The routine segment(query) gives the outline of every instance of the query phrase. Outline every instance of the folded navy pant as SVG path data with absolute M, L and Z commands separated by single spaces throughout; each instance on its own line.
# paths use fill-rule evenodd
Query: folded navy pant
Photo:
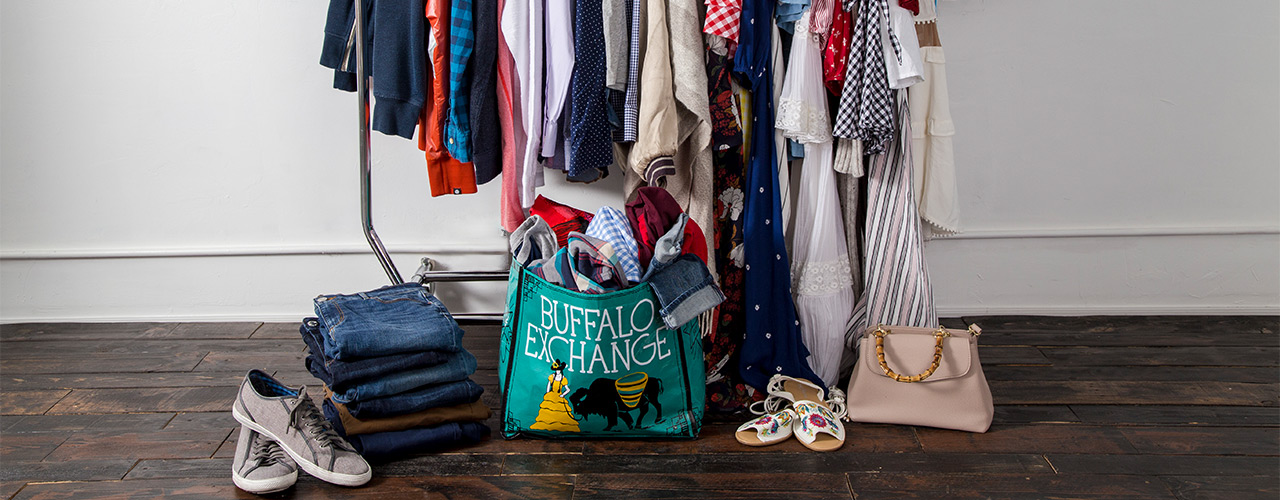
M 454 422 L 428 427 L 411 428 L 406 430 L 355 435 L 346 438 L 366 460 L 375 461 L 384 460 L 406 455 L 436 451 L 474 443 L 484 440 L 490 433 L 489 427 L 479 422 Z

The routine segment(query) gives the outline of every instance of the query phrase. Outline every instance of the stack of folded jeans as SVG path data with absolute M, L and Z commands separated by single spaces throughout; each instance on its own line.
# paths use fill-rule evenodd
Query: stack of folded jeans
M 490 410 L 479 401 L 483 389 L 469 378 L 476 370 L 476 359 L 460 345 L 464 333 L 438 299 L 428 294 L 420 284 L 409 283 L 351 295 L 323 295 L 315 299 L 316 318 L 305 318 L 299 331 L 311 352 L 306 359 L 307 370 L 326 384 L 326 397 L 321 408 L 329 422 L 369 460 L 443 449 L 480 441 L 490 433 L 482 422 L 490 416 Z

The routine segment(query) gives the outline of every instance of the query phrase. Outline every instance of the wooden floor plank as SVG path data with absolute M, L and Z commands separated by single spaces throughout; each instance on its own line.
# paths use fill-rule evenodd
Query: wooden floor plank
M 171 332 L 179 323 L 26 323 L 24 324 L 0 324 L 0 340 L 5 342 L 29 340 L 49 340 L 53 339 L 68 340 L 134 339 L 160 336 Z
M 0 467 L 0 479 L 7 481 L 22 481 L 26 482 L 43 481 L 83 481 L 120 480 L 135 465 L 135 459 L 96 459 L 94 460 L 54 461 L 5 461 L 4 467 Z
M 71 392 L 66 390 L 11 391 L 7 386 L 4 391 L 0 393 L 0 414 L 9 415 L 38 415 L 46 412 L 67 395 Z
M 3 375 L 0 379 L 6 390 L 81 389 L 177 387 L 197 387 L 238 386 L 243 379 L 247 371 L 222 372 L 200 372 L 129 373 L 35 374 L 24 374 L 19 376 Z
M 1233 406 L 1277 406 L 1280 395 L 1280 384 L 1239 383 L 1206 381 L 1193 384 L 1174 382 L 1106 381 L 989 381 L 993 398 L 1003 404 L 1101 405 L 1194 405 Z
M 1271 499 L 1280 498 L 1280 482 L 1273 476 L 1182 476 L 1162 478 L 1179 499 L 1188 500 L 1218 500 Z
M 985 331 L 979 342 L 984 346 L 1067 346 L 1110 347 L 1186 347 L 1190 346 L 1211 347 L 1280 347 L 1280 336 L 1276 332 L 1264 333 L 1257 331 L 1238 331 L 1216 332 L 1211 335 L 1195 335 L 1184 333 L 1118 333 L 1114 332 L 1092 333 L 1025 331 Z
M 169 431 L 228 430 L 238 428 L 240 424 L 235 420 L 230 411 L 223 412 L 195 413 L 178 413 L 163 429 Z
M 259 322 L 213 322 L 209 323 L 181 323 L 172 330 L 162 334 L 147 335 L 142 338 L 193 339 L 247 339 L 263 324 Z
M 206 353 L 202 352 L 181 352 L 183 353 L 155 354 L 101 353 L 90 355 L 69 357 L 52 354 L 31 355 L 0 358 L 0 371 L 9 374 L 64 374 L 87 373 L 136 373 L 190 371 L 203 359 Z
M 0 441 L 0 460 L 6 463 L 10 461 L 41 461 L 70 437 L 73 433 L 67 432 L 49 432 L 51 433 L 5 435 Z
M 979 357 L 983 365 L 1014 364 L 1048 365 L 1051 361 L 1036 347 L 997 347 L 979 346 Z
M 1280 329 L 1280 317 L 1274 316 L 1091 316 L 1061 317 L 1037 316 L 965 316 L 965 323 L 977 323 L 986 331 L 1066 331 L 1070 332 L 1138 334 L 1151 333 L 1196 333 L 1211 334 L 1219 332 L 1259 332 L 1268 328 L 1273 334 Z
M 299 322 L 283 323 L 263 323 L 251 334 L 250 338 L 255 339 L 300 339 L 300 320 Z
M 697 440 L 585 440 L 583 453 L 590 455 L 599 454 L 610 454 L 615 455 L 743 453 L 777 454 L 782 453 L 803 453 L 807 451 L 797 440 L 791 439 L 775 445 L 763 447 L 746 447 L 737 442 L 735 435 L 738 424 L 705 424 Z M 858 453 L 891 453 L 919 451 L 919 446 L 910 427 L 868 424 L 846 423 L 846 444 L 833 454 Z
M 1280 359 L 1280 347 L 1043 347 L 1039 349 L 1048 360 L 1056 366 L 1249 366 L 1276 367 Z
M 213 455 L 226 438 L 230 431 L 216 430 L 204 431 L 162 431 L 143 433 L 75 433 L 63 442 L 44 459 L 48 461 L 85 460 L 96 460 L 126 458 L 133 459 L 186 458 L 207 458 Z
M 211 352 L 195 367 L 195 371 L 238 371 L 244 373 L 252 369 L 272 370 L 283 367 L 304 367 L 303 360 L 306 356 L 301 350 L 292 352 L 266 352 L 258 353 L 236 352 Z
M 146 340 L 122 339 L 116 340 L 82 341 L 47 340 L 3 343 L 5 357 L 64 357 L 74 354 L 151 354 L 206 353 L 211 351 L 255 353 L 260 352 L 302 352 L 306 345 L 299 339 L 172 339 Z
M 735 499 L 848 499 L 852 498 L 845 479 L 842 474 L 822 473 L 746 474 L 736 473 L 714 474 L 684 474 L 676 472 L 657 476 L 638 474 L 585 474 L 578 476 L 573 495 L 574 499 L 687 499 L 694 500 L 730 498 Z
M 975 453 L 1017 453 L 1032 450 L 1043 453 L 1088 453 L 1111 454 L 1132 453 L 1136 451 L 1121 431 L 1114 428 L 1098 426 L 1041 424 L 1037 425 L 994 425 L 985 433 L 970 433 L 939 429 L 921 428 L 915 429 L 924 452 Z
M 569 455 L 510 455 L 505 460 L 503 474 L 605 474 L 609 473 L 662 474 L 674 472 L 706 474 L 731 473 L 803 473 L 816 471 L 837 472 L 869 472 L 873 471 L 979 473 L 1017 473 L 1050 472 L 1047 463 L 1038 455 L 1016 454 L 936 453 L 872 453 L 860 454 L 784 453 L 763 455 L 746 452 L 702 455 L 593 455 L 590 461 Z M 765 455 L 770 460 L 760 460 Z
M 1280 457 L 1207 456 L 1163 455 L 1110 455 L 1088 454 L 1049 454 L 1045 457 L 1059 474 L 1124 474 L 1172 476 L 1252 476 L 1269 475 L 1274 477 L 1280 469 Z
M 174 413 L 135 413 L 133 414 L 68 414 L 38 415 L 22 417 L 4 432 L 8 434 L 59 432 L 140 432 L 161 430 L 174 417 Z
M 1174 424 L 1189 425 L 1236 426 L 1280 426 L 1280 407 L 1189 406 L 1080 405 L 1070 407 L 1083 423 L 1122 425 L 1169 425 Z
M 146 459 L 138 461 L 134 467 L 123 478 L 128 480 L 143 479 L 176 479 L 199 478 L 219 478 L 226 479 L 230 477 L 232 468 L 233 457 L 224 458 L 168 459 Z
M 1077 423 L 1081 421 L 1068 405 L 1005 405 L 1001 404 L 994 407 L 993 425 L 998 425 L 1032 423 Z
M 1118 429 L 1133 445 L 1139 452 L 1157 454 L 1202 455 L 1244 455 L 1273 456 L 1280 455 L 1280 428 L 1270 427 L 1140 427 Z
M 50 409 L 48 413 L 110 413 L 133 412 L 217 412 L 229 410 L 238 387 L 190 387 L 186 388 L 109 389 L 78 389 L 73 391 Z
M 425 470 L 436 476 L 500 476 L 505 456 L 496 454 L 478 454 L 468 449 L 468 453 L 442 454 L 431 454 L 411 457 L 389 462 L 376 464 L 377 475 L 385 477 L 408 477 L 422 475 Z
M 993 365 L 983 360 L 983 370 L 988 380 L 1011 381 L 1064 381 L 1071 380 L 1094 381 L 1158 381 L 1191 382 L 1214 381 L 1227 382 L 1280 383 L 1280 371 L 1273 367 L 1223 367 L 1153 366 L 1097 366 L 1083 367 L 1053 366 L 1051 370 L 1043 366 L 1019 366 Z
M 18 481 L 6 481 L 0 480 L 0 499 L 7 499 L 11 498 L 26 485 L 26 481 L 16 480 Z
M 850 487 L 858 498 L 893 498 L 897 495 L 914 494 L 924 498 L 1003 498 L 1016 497 L 1037 498 L 1056 497 L 1079 498 L 1170 498 L 1171 493 L 1163 480 L 1150 476 L 1089 476 L 1046 474 L 948 474 L 926 473 L 850 473 L 849 478 Z
M 407 498 L 477 500 L 529 498 L 568 499 L 572 496 L 573 478 L 561 476 L 521 477 L 435 477 L 431 476 L 388 478 L 375 476 L 371 482 L 359 488 L 349 488 L 328 484 L 303 475 L 294 487 L 276 496 L 282 498 L 317 499 L 372 499 Z M 116 481 L 37 483 L 28 485 L 14 498 L 40 500 L 82 498 L 155 498 L 178 499 L 239 498 L 249 499 L 261 497 L 238 490 L 228 478 L 192 478 L 188 479 L 143 479 Z

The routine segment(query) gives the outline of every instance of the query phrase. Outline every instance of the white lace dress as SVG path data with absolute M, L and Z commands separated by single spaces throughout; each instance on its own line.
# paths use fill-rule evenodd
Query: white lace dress
M 809 364 L 825 385 L 836 384 L 842 354 L 846 324 L 852 316 L 855 299 L 843 221 L 835 179 L 833 139 L 822 72 L 822 41 L 809 30 L 809 11 L 805 10 L 796 26 L 796 36 L 792 46 L 789 65 L 778 106 L 777 128 L 787 137 L 804 144 L 805 156 L 801 165 L 801 178 L 795 208 L 795 240 L 792 255 L 792 288 L 803 340 L 810 353 Z

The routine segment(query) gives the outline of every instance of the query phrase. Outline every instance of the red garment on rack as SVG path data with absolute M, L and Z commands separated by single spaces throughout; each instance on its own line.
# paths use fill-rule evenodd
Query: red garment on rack
M 829 31 L 827 44 L 824 51 L 823 73 L 825 86 L 834 96 L 840 96 L 846 79 L 846 67 L 850 46 L 853 16 L 843 8 L 843 2 L 836 2 L 833 11 L 832 21 Z
M 469 194 L 478 191 L 473 163 L 461 162 L 450 156 L 445 145 L 443 135 L 448 106 L 448 77 L 449 71 L 448 54 L 450 42 L 449 31 L 449 5 L 446 0 L 427 0 L 425 14 L 435 41 L 435 47 L 431 54 L 432 76 L 430 98 L 426 100 L 419 122 L 419 148 L 426 153 L 427 167 L 432 197 L 447 194 Z
M 919 15 L 919 7 L 918 0 L 898 0 L 899 6 L 912 12 L 913 15 Z

